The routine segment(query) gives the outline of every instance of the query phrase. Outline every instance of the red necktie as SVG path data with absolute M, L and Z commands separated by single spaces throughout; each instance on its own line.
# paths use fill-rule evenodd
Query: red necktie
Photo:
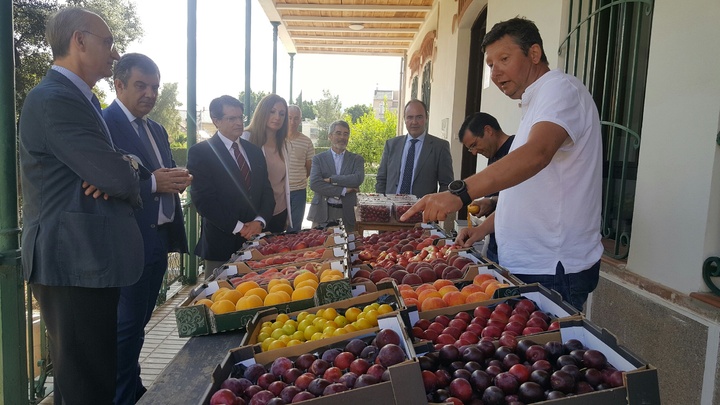
M 251 179 L 250 174 L 251 174 L 249 166 L 246 161 L 244 157 L 240 151 L 238 143 L 234 142 L 232 148 L 235 158 L 240 169 L 241 175 L 241 180 L 243 181 L 243 185 L 249 190 L 251 187 Z

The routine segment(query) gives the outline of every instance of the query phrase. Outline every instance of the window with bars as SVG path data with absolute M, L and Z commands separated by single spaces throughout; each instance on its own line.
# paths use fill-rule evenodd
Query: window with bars
M 560 57 L 564 59 L 564 68 L 567 73 L 574 75 L 583 81 L 592 94 L 597 105 L 602 126 L 604 163 L 603 170 L 603 189 L 602 234 L 606 249 L 606 255 L 619 259 L 627 258 L 631 238 L 632 220 L 640 143 L 653 5 L 654 0 L 571 0 L 569 4 L 568 33 L 559 50 Z

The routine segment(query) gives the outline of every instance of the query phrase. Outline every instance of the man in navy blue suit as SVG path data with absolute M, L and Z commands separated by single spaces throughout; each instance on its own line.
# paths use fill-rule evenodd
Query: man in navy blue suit
M 155 105 L 158 94 L 160 75 L 157 65 L 147 56 L 135 53 L 123 55 L 114 68 L 114 81 L 117 99 L 102 112 L 116 146 L 121 149 L 137 156 L 152 173 L 151 178 L 140 182 L 140 193 L 144 206 L 135 216 L 143 238 L 145 262 L 142 276 L 136 283 L 122 288 L 118 308 L 118 360 L 115 405 L 133 404 L 145 391 L 140 376 L 139 356 L 144 340 L 144 329 L 150 319 L 167 266 L 168 252 L 187 252 L 187 243 L 179 194 L 190 184 L 192 178 L 187 170 L 176 167 L 172 158 L 167 131 L 157 122 L 145 118 Z
M 49 19 L 46 28 L 46 39 L 53 52 L 53 65 L 41 82 L 27 95 L 20 118 L 19 138 L 20 168 L 23 197 L 22 257 L 24 276 L 39 304 L 42 317 L 46 324 L 54 375 L 55 404 L 112 404 L 116 386 L 117 307 L 121 288 L 135 283 L 141 275 L 143 263 L 142 239 L 133 211 L 141 206 L 139 179 L 144 174 L 134 158 L 117 151 L 100 111 L 100 103 L 91 90 L 98 80 L 112 75 L 112 64 L 120 57 L 115 50 L 112 32 L 100 16 L 80 8 L 70 7 L 61 10 Z

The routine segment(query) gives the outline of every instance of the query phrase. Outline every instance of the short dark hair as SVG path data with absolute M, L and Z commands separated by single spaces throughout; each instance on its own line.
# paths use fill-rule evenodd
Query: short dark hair
M 330 124 L 328 130 L 328 134 L 332 134 L 337 126 L 341 126 L 346 128 L 350 131 L 350 127 L 349 125 L 346 121 L 342 120 L 336 120 Z
M 484 127 L 488 125 L 495 130 L 500 131 L 502 130 L 496 118 L 489 114 L 482 112 L 478 112 L 465 118 L 464 122 L 462 124 L 458 133 L 458 138 L 461 143 L 465 133 L 468 129 L 474 136 L 482 138 L 484 134 Z
M 408 106 L 412 103 L 419 103 L 423 108 L 425 113 L 426 119 L 428 116 L 428 110 L 427 106 L 422 100 L 416 99 L 411 99 L 411 100 L 407 102 L 403 110 L 404 111 L 406 110 Z
M 527 56 L 531 46 L 535 44 L 539 45 L 542 51 L 541 60 L 545 65 L 549 63 L 543 47 L 543 43 L 538 29 L 534 22 L 523 17 L 518 17 L 495 24 L 489 32 L 485 34 L 481 46 L 482 51 L 485 52 L 487 46 L 496 42 L 508 34 Z
M 219 97 L 212 100 L 209 106 L 210 117 L 218 119 L 222 119 L 224 115 L 223 110 L 225 106 L 234 107 L 238 107 L 244 110 L 244 106 L 242 102 L 235 98 L 228 95 L 224 95 Z
M 154 74 L 160 77 L 159 69 L 153 60 L 145 55 L 138 53 L 128 53 L 123 55 L 115 65 L 113 71 L 114 72 L 113 79 L 115 80 L 119 80 L 125 85 L 127 85 L 133 68 L 137 68 L 145 74 L 151 75 Z

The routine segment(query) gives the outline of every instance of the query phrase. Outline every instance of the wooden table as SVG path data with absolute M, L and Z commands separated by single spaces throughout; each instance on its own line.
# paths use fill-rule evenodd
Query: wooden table
M 240 346 L 244 332 L 225 332 L 217 334 L 190 338 L 186 344 L 156 379 L 147 392 L 141 398 L 138 404 L 143 405 L 168 404 L 195 404 L 199 403 L 211 382 L 212 373 L 225 357 L 230 349 Z

